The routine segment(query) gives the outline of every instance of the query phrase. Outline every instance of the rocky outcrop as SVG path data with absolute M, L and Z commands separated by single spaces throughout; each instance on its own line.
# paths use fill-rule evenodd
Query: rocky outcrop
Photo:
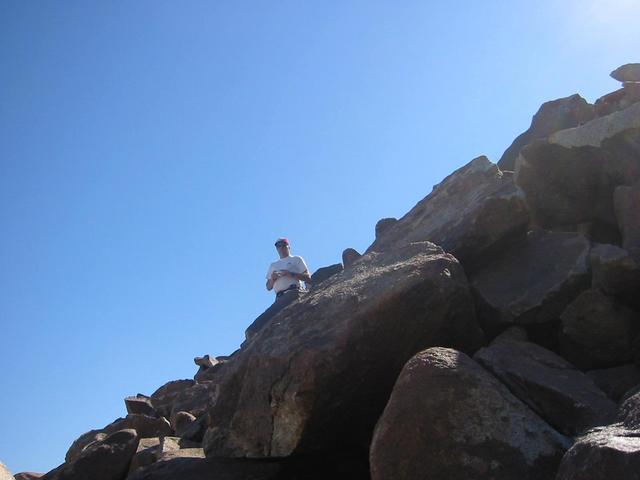
M 384 251 L 401 247 L 415 241 L 429 241 L 437 244 L 460 260 L 467 268 L 482 261 L 486 255 L 496 251 L 508 244 L 514 239 L 524 235 L 529 221 L 529 217 L 522 195 L 513 183 L 512 173 L 503 172 L 485 157 L 478 157 L 448 177 L 435 187 L 433 191 L 402 218 L 376 234 L 376 240 L 367 251 Z
M 617 425 L 613 425 L 595 429 L 578 439 L 564 457 L 560 466 L 556 480 L 610 480 L 615 479 L 640 480 L 640 437 L 636 432 L 630 431 Z
M 153 417 L 157 417 L 158 415 L 152 405 L 150 398 L 140 394 L 136 395 L 138 396 L 126 397 L 124 400 L 127 411 L 127 413 L 132 414 L 142 414 Z
M 588 287 L 590 282 L 588 259 L 590 243 L 583 234 L 563 232 L 550 232 L 537 230 L 531 232 L 524 240 L 512 246 L 485 268 L 473 274 L 470 280 L 478 302 L 478 310 L 481 323 L 486 330 L 493 331 L 514 324 L 524 325 L 549 322 L 557 318 L 564 308 L 581 291 Z
M 570 442 L 555 431 L 508 391 L 509 390 L 466 355 L 451 349 L 433 348 L 420 353 L 409 361 L 398 378 L 390 399 L 376 427 L 371 446 L 370 461 L 372 480 L 413 480 L 419 478 L 458 479 L 548 479 L 552 477 L 563 454 Z
M 640 391 L 630 396 L 623 401 L 619 409 L 618 415 L 620 420 L 627 429 L 640 430 Z
M 632 364 L 616 367 L 604 369 L 591 370 L 586 373 L 600 389 L 606 393 L 611 399 L 617 402 L 621 399 L 623 395 L 635 386 L 640 384 L 640 370 Z
M 616 69 L 610 73 L 610 76 L 615 79 L 622 82 L 640 82 L 640 63 L 631 63 L 620 66 Z
M 324 267 L 319 268 L 311 277 L 311 284 L 314 289 L 321 283 L 327 279 L 339 273 L 343 270 L 344 266 L 340 263 Z
M 261 462 L 233 459 L 174 458 L 170 460 L 159 462 L 140 470 L 130 477 L 129 480 L 209 480 L 213 479 L 220 480 L 280 480 L 282 472 L 282 466 L 277 462 Z
M 342 261 L 344 268 L 348 268 L 360 258 L 363 256 L 356 250 L 352 248 L 348 248 L 343 251 L 342 256 Z
M 482 334 L 475 321 L 472 300 L 464 273 L 458 262 L 433 244 L 423 242 L 381 253 L 370 252 L 349 269 L 280 312 L 231 362 L 220 388 L 224 392 L 209 413 L 212 423 L 204 439 L 205 452 L 211 457 L 277 457 L 365 445 L 402 366 L 415 352 L 432 345 L 449 345 L 471 353 L 481 345 Z
M 562 358 L 550 351 L 530 342 L 512 341 L 505 341 L 494 342 L 491 346 L 478 351 L 473 358 L 495 375 L 516 396 L 559 432 L 572 436 L 594 426 L 607 424 L 614 420 L 616 406 L 594 383 L 591 379 Z
M 640 291 L 640 266 L 630 255 L 628 251 L 614 245 L 597 244 L 591 249 L 590 258 L 592 273 L 592 288 L 600 290 L 606 294 L 630 306 L 640 307 L 640 299 L 638 295 Z
M 580 125 L 594 118 L 594 107 L 578 94 L 571 96 L 544 103 L 533 117 L 531 125 L 528 130 L 519 136 L 503 154 L 498 163 L 499 167 L 503 170 L 514 170 L 516 160 L 522 148 L 537 139 L 545 138 L 555 132 Z
M 614 196 L 615 214 L 619 224 L 622 235 L 622 245 L 628 251 L 636 263 L 640 264 L 640 185 L 632 187 L 626 186 L 619 186 L 615 191 Z
M 183 391 L 189 388 L 195 384 L 195 380 L 175 380 L 168 383 L 157 389 L 151 396 L 151 402 L 155 410 L 161 415 L 165 417 L 170 418 L 174 402 L 182 395 Z

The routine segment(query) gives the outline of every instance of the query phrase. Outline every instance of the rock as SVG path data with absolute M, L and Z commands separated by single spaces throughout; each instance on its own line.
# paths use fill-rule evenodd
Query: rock
M 456 259 L 431 243 L 423 242 L 384 253 L 369 253 L 351 267 L 280 312 L 233 360 L 220 387 L 222 393 L 210 411 L 211 425 L 202 441 L 208 457 L 279 457 L 327 450 L 344 451 L 366 444 L 403 364 L 417 351 L 432 345 L 447 345 L 473 353 L 482 343 L 482 333 L 475 322 L 473 304 L 464 273 Z
M 621 82 L 640 82 L 640 63 L 630 63 L 621 66 L 611 72 L 610 76 L 615 79 Z
M 506 326 L 517 324 L 522 325 L 549 322 L 557 318 L 567 304 L 573 300 L 578 293 L 589 286 L 590 279 L 588 267 L 588 258 L 590 243 L 583 235 L 575 233 L 536 231 L 529 232 L 526 238 L 506 251 L 490 265 L 480 271 L 473 274 L 470 280 L 478 302 L 478 309 L 481 323 L 487 331 L 501 330 Z
M 42 480 L 123 480 L 127 474 L 132 458 L 136 451 L 138 443 L 138 436 L 133 429 L 125 429 L 111 434 L 102 441 L 93 444 L 87 448 L 73 461 L 65 464 L 44 476 Z
M 344 269 L 341 263 L 319 268 L 311 277 L 311 282 L 312 288 L 315 288 L 321 283 L 327 279 L 339 273 Z
M 592 271 L 592 288 L 598 289 L 628 305 L 640 308 L 640 299 L 638 293 L 640 289 L 640 265 L 634 261 L 626 250 L 614 245 L 596 244 L 590 251 L 590 260 Z
M 521 134 L 503 154 L 498 163 L 499 168 L 503 170 L 514 170 L 516 160 L 522 148 L 536 139 L 545 138 L 555 132 L 580 125 L 594 118 L 594 107 L 578 94 L 544 103 L 533 117 L 531 125 L 527 131 Z
M 207 354 L 203 356 L 198 356 L 194 358 L 194 363 L 199 366 L 202 367 L 207 368 L 211 368 L 215 366 L 219 363 L 217 359 Z
M 127 411 L 130 414 L 142 414 L 153 417 L 158 417 L 158 415 L 151 403 L 150 398 L 139 394 L 135 396 L 126 397 L 124 400 Z
M 43 473 L 27 472 L 21 472 L 15 475 L 14 476 L 15 480 L 37 480 L 43 477 L 44 475 Z
M 108 435 L 102 430 L 92 430 L 83 434 L 77 439 L 72 443 L 65 456 L 65 462 L 70 462 L 76 459 L 87 446 L 95 442 L 103 441 Z
M 640 186 L 632 187 L 624 186 L 620 186 L 615 189 L 614 196 L 615 214 L 619 224 L 622 235 L 623 242 L 623 246 L 630 254 L 636 263 L 640 265 Z
M 634 128 L 625 130 L 609 138 L 603 140 L 602 147 L 609 155 L 609 161 L 603 167 L 604 175 L 609 179 L 610 183 L 616 186 L 624 185 L 629 186 L 637 185 L 640 181 L 640 128 Z
M 171 426 L 174 431 L 178 437 L 182 437 L 185 431 L 188 431 L 192 423 L 196 421 L 196 417 L 190 413 L 184 411 L 180 411 L 172 415 L 171 420 Z
M 219 393 L 219 385 L 215 380 L 195 384 L 190 387 L 185 389 L 174 398 L 172 407 L 171 416 L 181 411 L 188 412 L 198 417 L 204 414 L 209 408 L 211 403 L 215 401 Z M 222 374 L 219 370 L 217 373 Z
M 130 475 L 139 469 L 152 464 L 157 460 L 157 450 L 160 443 L 160 438 L 157 437 L 153 438 L 143 438 L 139 440 L 136 452 L 132 458 L 129 469 L 128 475 Z
M 623 83 L 623 87 L 615 91 L 598 98 L 594 103 L 594 109 L 597 117 L 601 117 L 624 109 L 639 101 L 640 101 L 640 83 Z
M 508 387 L 510 391 L 553 427 L 563 434 L 573 436 L 591 427 L 608 423 L 614 419 L 616 406 L 592 380 L 556 354 L 538 345 L 528 342 L 503 340 L 478 351 L 473 358 L 486 368 Z
M 1 462 L 0 463 L 0 480 L 14 480 L 14 476 L 13 476 L 5 465 Z
M 194 380 L 175 380 L 167 383 L 154 392 L 151 396 L 151 401 L 153 406 L 158 413 L 163 416 L 169 418 L 171 414 L 173 403 L 178 396 L 186 389 L 192 386 L 196 383 Z
M 161 461 L 140 470 L 126 480 L 209 480 L 213 479 L 218 480 L 280 480 L 281 467 L 278 462 L 270 462 L 241 459 L 230 459 L 174 458 L 170 460 Z
M 192 441 L 202 443 L 205 432 L 206 432 L 207 426 L 206 416 L 204 415 L 198 418 L 182 431 L 180 435 L 183 439 Z
M 617 402 L 621 399 L 624 394 L 636 385 L 640 384 L 640 370 L 633 364 L 605 369 L 590 370 L 586 373 L 602 391 L 603 391 L 613 400 Z
M 176 458 L 205 458 L 204 452 L 202 448 L 183 448 L 185 449 L 180 449 L 163 452 L 159 455 L 158 461 L 163 461 L 170 460 Z
M 166 436 L 161 438 L 157 451 L 157 458 L 160 459 L 160 457 L 166 453 L 175 451 L 183 449 L 189 449 L 200 448 L 201 444 L 183 439 L 179 437 Z
M 625 429 L 618 425 L 595 428 L 577 440 L 564 456 L 555 480 L 610 480 L 614 479 L 635 480 L 640 480 L 640 438 L 637 433 Z
M 570 441 L 555 431 L 509 392 L 507 388 L 466 355 L 451 349 L 431 348 L 418 354 L 407 363 L 399 376 L 388 403 L 376 426 L 371 445 L 370 461 L 372 480 L 411 480 L 421 478 L 448 479 L 551 479 Z
M 378 221 L 375 227 L 375 233 L 376 239 L 382 235 L 390 229 L 395 226 L 398 221 L 396 218 L 384 218 Z
M 568 148 L 588 146 L 600 147 L 604 139 L 609 138 L 620 132 L 629 129 L 640 128 L 640 103 L 635 103 L 630 106 L 622 110 L 614 112 L 608 115 L 596 118 L 580 126 L 556 132 L 549 137 L 549 143 L 556 144 Z
M 435 243 L 460 260 L 467 270 L 472 264 L 485 260 L 487 255 L 504 247 L 516 238 L 524 236 L 530 218 L 521 193 L 513 183 L 513 177 L 511 173 L 502 172 L 485 157 L 478 157 L 446 178 L 426 197 L 417 204 L 410 212 L 376 236 L 376 240 L 367 251 L 383 251 L 398 248 L 411 242 L 428 241 Z
M 636 430 L 640 429 L 640 392 L 638 392 L 623 401 L 618 412 L 619 421 L 620 420 L 626 428 Z
M 610 297 L 597 290 L 590 289 L 580 294 L 564 311 L 561 316 L 562 328 L 559 339 L 560 353 L 572 363 L 583 370 L 612 367 L 632 362 L 631 345 L 640 324 L 640 320 L 635 312 L 617 303 Z
M 352 248 L 348 248 L 343 251 L 342 256 L 342 261 L 344 268 L 348 268 L 362 256 L 358 251 Z
M 522 341 L 524 342 L 528 341 L 528 336 L 526 331 L 523 327 L 519 326 L 513 326 L 508 328 L 501 333 L 493 339 L 492 344 L 498 342 L 506 340 Z

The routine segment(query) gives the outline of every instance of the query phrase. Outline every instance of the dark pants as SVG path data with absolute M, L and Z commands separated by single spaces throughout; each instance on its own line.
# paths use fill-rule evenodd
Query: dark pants
M 292 289 L 283 292 L 277 296 L 273 304 L 264 311 L 261 315 L 257 317 L 251 325 L 246 329 L 245 334 L 246 340 L 250 340 L 254 336 L 280 311 L 300 297 L 303 292 L 299 289 Z

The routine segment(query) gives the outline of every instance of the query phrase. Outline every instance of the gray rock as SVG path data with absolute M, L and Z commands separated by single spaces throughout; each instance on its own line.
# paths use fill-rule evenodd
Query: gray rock
M 615 479 L 634 480 L 640 480 L 640 438 L 636 432 L 630 431 L 619 425 L 612 425 L 596 428 L 579 438 L 564 456 L 555 480 L 611 480 Z
M 583 235 L 575 233 L 536 231 L 529 232 L 525 240 L 513 246 L 491 264 L 482 270 L 472 274 L 470 280 L 477 298 L 481 323 L 485 329 L 499 331 L 505 326 L 517 324 L 522 325 L 548 322 L 556 319 L 566 305 L 572 301 L 578 293 L 589 286 L 590 278 L 588 267 L 588 258 L 590 243 Z
M 631 187 L 627 186 L 620 186 L 615 189 L 614 196 L 615 213 L 621 230 L 623 242 L 623 246 L 630 254 L 637 264 L 640 264 L 640 186 Z
M 544 103 L 534 116 L 528 130 L 519 136 L 503 154 L 498 163 L 501 170 L 514 170 L 516 160 L 522 148 L 536 139 L 545 138 L 555 132 L 580 125 L 594 119 L 594 107 L 579 95 L 575 94 L 571 96 Z
M 358 251 L 352 248 L 348 248 L 343 251 L 342 256 L 342 261 L 344 268 L 348 268 L 362 256 Z
M 395 226 L 398 220 L 395 218 L 392 217 L 388 218 L 384 218 L 380 220 L 376 223 L 375 230 L 375 237 L 377 238 Z
M 507 388 L 466 355 L 451 349 L 432 348 L 418 354 L 407 363 L 399 376 L 388 403 L 374 431 L 370 455 L 371 475 L 373 480 L 412 480 L 420 478 L 449 479 L 485 479 L 506 480 L 551 479 L 570 441 L 555 431 L 509 392 Z
M 219 394 L 219 389 L 218 380 L 213 380 L 195 384 L 181 391 L 173 400 L 171 415 L 174 415 L 181 411 L 188 412 L 198 417 L 204 414 L 210 407 L 211 403 L 215 402 Z M 220 377 L 222 374 L 222 368 L 216 372 Z
M 143 395 L 138 394 L 137 396 L 133 396 L 127 397 L 124 400 L 127 411 L 130 414 L 142 414 L 153 417 L 157 417 L 158 415 L 151 403 L 150 398 Z
M 165 461 L 170 460 L 176 458 L 205 458 L 204 452 L 202 448 L 185 448 L 181 449 L 166 451 L 161 453 L 157 461 Z
M 472 264 L 487 260 L 487 255 L 499 250 L 525 234 L 529 216 L 521 192 L 514 186 L 512 173 L 501 171 L 485 157 L 478 157 L 446 178 L 427 196 L 402 218 L 376 235 L 376 240 L 367 251 L 384 251 L 397 248 L 418 241 L 429 241 L 437 244 L 460 260 L 467 270 Z
M 599 289 L 608 295 L 616 298 L 628 305 L 636 307 L 640 306 L 640 299 L 638 293 L 640 289 L 640 265 L 632 259 L 628 251 L 615 245 L 597 244 L 591 249 L 590 260 L 592 271 L 592 288 Z
M 640 384 L 640 370 L 632 364 L 616 367 L 604 369 L 591 370 L 586 373 L 600 389 L 604 391 L 611 399 L 617 402 L 621 399 L 623 395 L 635 386 Z
M 640 430 L 640 392 L 632 395 L 624 400 L 621 404 L 618 413 L 618 417 L 625 427 L 631 429 L 636 430 Z
M 160 443 L 160 438 L 156 437 L 154 438 L 142 438 L 140 439 L 135 453 L 131 461 L 128 475 L 130 475 L 139 469 L 152 464 L 157 460 L 157 450 Z
M 171 420 L 171 424 L 172 428 L 175 432 L 178 437 L 182 437 L 186 430 L 188 431 L 192 423 L 196 422 L 196 417 L 190 413 L 184 411 L 180 411 L 172 415 Z
M 525 342 L 529 340 L 526 330 L 520 326 L 513 326 L 508 328 L 501 333 L 493 339 L 492 344 L 498 342 L 507 340 L 508 341 L 521 341 Z
M 473 304 L 464 273 L 457 260 L 426 241 L 384 253 L 369 253 L 351 267 L 280 312 L 235 357 L 220 388 L 224 395 L 220 395 L 210 411 L 211 425 L 204 438 L 203 444 L 208 457 L 280 457 L 328 450 L 343 451 L 366 444 L 403 364 L 417 351 L 432 345 L 448 345 L 472 352 L 482 344 L 482 333 L 475 322 Z
M 188 380 L 178 380 L 169 382 L 158 389 L 151 396 L 151 401 L 153 406 L 158 413 L 163 416 L 169 418 L 171 414 L 173 403 L 180 394 L 186 389 L 194 385 L 196 381 L 186 379 Z
M 269 462 L 241 459 L 229 459 L 176 458 L 156 463 L 140 470 L 131 476 L 127 480 L 223 480 L 276 480 L 281 479 L 282 468 L 278 462 Z
M 622 82 L 640 82 L 640 63 L 630 63 L 621 66 L 611 72 L 610 76 L 615 79 Z
M 311 282 L 312 288 L 315 288 L 321 283 L 327 279 L 339 273 L 343 270 L 343 265 L 340 263 L 324 267 L 319 268 L 311 277 Z
M 21 472 L 14 475 L 15 480 L 37 480 L 43 477 L 44 475 L 43 473 L 29 472 Z
M 474 359 L 484 366 L 508 387 L 510 391 L 559 432 L 572 436 L 594 426 L 606 424 L 615 418 L 616 405 L 595 384 L 591 379 L 565 360 L 554 353 L 538 345 L 528 342 L 506 341 L 495 342 L 489 347 L 481 349 L 474 355 Z
M 638 314 L 597 290 L 590 289 L 581 294 L 561 313 L 562 327 L 559 339 L 560 351 L 562 356 L 578 367 L 584 370 L 612 367 L 626 364 L 632 361 L 631 345 L 640 325 Z

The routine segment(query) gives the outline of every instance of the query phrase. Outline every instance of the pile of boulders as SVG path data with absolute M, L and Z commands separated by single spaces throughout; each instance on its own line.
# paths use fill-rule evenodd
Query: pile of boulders
M 350 248 L 343 253 L 343 264 L 323 268 L 315 275 L 315 288 L 281 311 L 267 325 L 227 358 L 199 357 L 196 379 L 169 382 L 150 396 L 139 395 L 125 399 L 128 416 L 77 438 L 61 466 L 41 477 L 46 480 L 93 480 L 362 478 L 385 479 L 640 479 L 640 154 L 640 65 L 631 63 L 612 73 L 624 87 L 590 104 L 577 95 L 542 105 L 529 130 L 515 140 L 497 165 L 480 156 L 447 177 L 401 219 L 382 219 L 376 227 L 376 239 L 363 255 Z M 24 473 L 15 478 L 40 478 Z

